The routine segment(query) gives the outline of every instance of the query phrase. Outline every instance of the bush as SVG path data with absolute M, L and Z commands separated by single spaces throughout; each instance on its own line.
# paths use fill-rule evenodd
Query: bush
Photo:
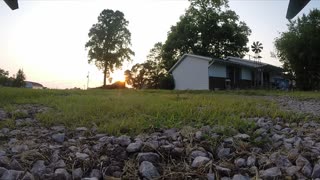
M 101 89 L 125 89 L 126 87 L 125 86 L 125 82 L 118 81 L 110 85 L 106 85 L 101 87 Z
M 175 85 L 173 76 L 170 74 L 163 76 L 160 80 L 159 88 L 162 89 L 166 89 L 171 90 L 175 88 Z

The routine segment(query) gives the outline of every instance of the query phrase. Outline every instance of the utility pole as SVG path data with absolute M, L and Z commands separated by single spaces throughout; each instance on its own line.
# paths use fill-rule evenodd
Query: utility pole
M 89 72 L 88 70 L 87 81 L 87 91 L 89 87 Z

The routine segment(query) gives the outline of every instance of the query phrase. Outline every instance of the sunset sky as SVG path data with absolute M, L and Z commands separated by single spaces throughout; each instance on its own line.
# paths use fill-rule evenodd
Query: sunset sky
M 86 75 L 90 71 L 90 80 L 89 87 L 102 86 L 103 78 L 102 71 L 98 71 L 94 65 L 88 65 L 87 53 L 84 46 L 88 39 L 88 32 L 92 25 L 97 22 L 97 17 L 103 9 L 121 10 L 129 22 L 129 29 L 132 34 L 132 49 L 136 54 L 131 63 L 126 63 L 121 70 L 117 71 L 113 76 L 114 80 L 122 80 L 123 71 L 130 68 L 133 64 L 145 61 L 147 54 L 156 42 L 165 42 L 170 27 L 176 23 L 189 5 L 187 0 L 74 0 L 19 0 L 19 9 L 13 11 L 1 0 L 0 5 L 0 68 L 9 71 L 11 75 L 17 72 L 19 68 L 23 68 L 28 80 L 38 82 L 49 88 L 59 88 L 86 87 L 87 81 Z M 286 25 L 288 21 L 285 17 L 289 0 L 230 0 L 229 5 L 252 30 L 248 47 L 254 41 L 259 41 L 263 43 L 264 49 L 261 55 L 264 62 L 280 66 L 278 60 L 270 57 L 270 52 L 274 50 L 273 40 L 279 36 L 279 32 L 287 31 Z M 298 16 L 309 11 L 314 8 L 320 8 L 319 0 L 312 0 Z

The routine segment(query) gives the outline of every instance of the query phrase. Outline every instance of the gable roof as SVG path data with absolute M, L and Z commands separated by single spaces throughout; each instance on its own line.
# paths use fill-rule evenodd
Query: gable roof
M 269 64 L 262 62 L 255 61 L 241 58 L 228 56 L 227 58 L 223 59 L 213 58 L 213 63 L 212 61 L 209 65 L 209 67 L 216 62 L 219 62 L 227 64 L 236 64 L 238 65 L 247 67 L 252 68 L 258 68 L 271 69 L 279 71 L 283 71 L 284 70 L 280 67 L 279 67 Z
M 204 60 L 210 62 L 212 59 L 213 58 L 202 56 L 190 54 L 184 54 L 170 69 L 168 72 L 171 73 L 183 60 L 187 57 L 192 57 L 196 58 L 200 60 Z
M 24 82 L 29 83 L 33 85 L 34 86 L 44 87 L 43 86 L 42 84 L 30 81 L 26 81 Z
M 208 68 L 215 63 L 218 62 L 226 64 L 234 64 L 246 67 L 253 68 L 261 68 L 283 72 L 284 71 L 283 68 L 269 64 L 262 62 L 252 61 L 254 60 L 243 59 L 238 57 L 234 57 L 228 56 L 227 58 L 223 59 L 217 58 L 213 58 L 202 56 L 190 54 L 184 54 L 173 66 L 168 72 L 170 73 L 187 57 L 192 57 L 196 58 L 200 60 L 204 60 L 209 62 L 212 61 L 208 66 Z

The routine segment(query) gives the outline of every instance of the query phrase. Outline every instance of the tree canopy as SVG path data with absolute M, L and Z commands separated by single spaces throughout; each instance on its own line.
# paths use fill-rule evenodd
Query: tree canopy
M 150 51 L 145 62 L 136 64 L 130 69 L 132 70 L 126 70 L 125 73 L 126 80 L 127 84 L 137 89 L 147 88 L 150 89 L 172 89 L 172 85 L 171 80 L 167 72 L 164 68 L 164 62 L 162 58 L 162 43 L 158 42 L 154 46 Z
M 22 69 L 19 69 L 16 75 L 16 77 L 13 81 L 13 87 L 24 87 L 25 85 L 25 81 L 26 77 Z
M 92 26 L 88 35 L 90 40 L 84 46 L 89 49 L 88 52 L 88 63 L 94 62 L 98 69 L 103 70 L 104 78 L 104 87 L 106 84 L 106 80 L 109 76 L 116 68 L 120 68 L 125 60 L 131 60 L 131 55 L 134 55 L 134 53 L 129 47 L 131 44 L 131 34 L 127 27 L 129 22 L 124 18 L 123 12 L 110 10 L 109 9 L 102 11 L 98 18 L 98 22 Z
M 297 20 L 291 21 L 288 25 L 288 31 L 281 33 L 280 37 L 276 38 L 275 42 L 275 46 L 277 50 L 277 55 L 280 59 L 283 64 L 284 68 L 296 79 L 297 87 L 303 90 L 320 89 L 320 53 L 319 49 L 320 45 L 320 11 L 315 9 L 307 15 L 304 14 L 301 18 L 297 18 Z
M 180 17 L 180 21 L 174 26 L 172 26 L 165 43 L 163 47 L 163 54 L 162 54 L 164 61 L 165 67 L 168 71 L 178 59 L 181 56 L 186 53 L 191 53 L 199 55 L 222 58 L 222 57 L 229 56 L 243 57 L 249 49 L 246 45 L 248 41 L 248 37 L 251 32 L 250 28 L 242 21 L 239 20 L 239 16 L 233 11 L 229 9 L 228 2 L 227 0 L 189 0 L 191 4 L 183 16 Z
M 0 86 L 20 87 L 25 87 L 25 81 L 26 77 L 25 74 L 22 69 L 19 69 L 16 75 L 14 75 L 11 77 L 9 77 L 9 72 L 0 68 Z

